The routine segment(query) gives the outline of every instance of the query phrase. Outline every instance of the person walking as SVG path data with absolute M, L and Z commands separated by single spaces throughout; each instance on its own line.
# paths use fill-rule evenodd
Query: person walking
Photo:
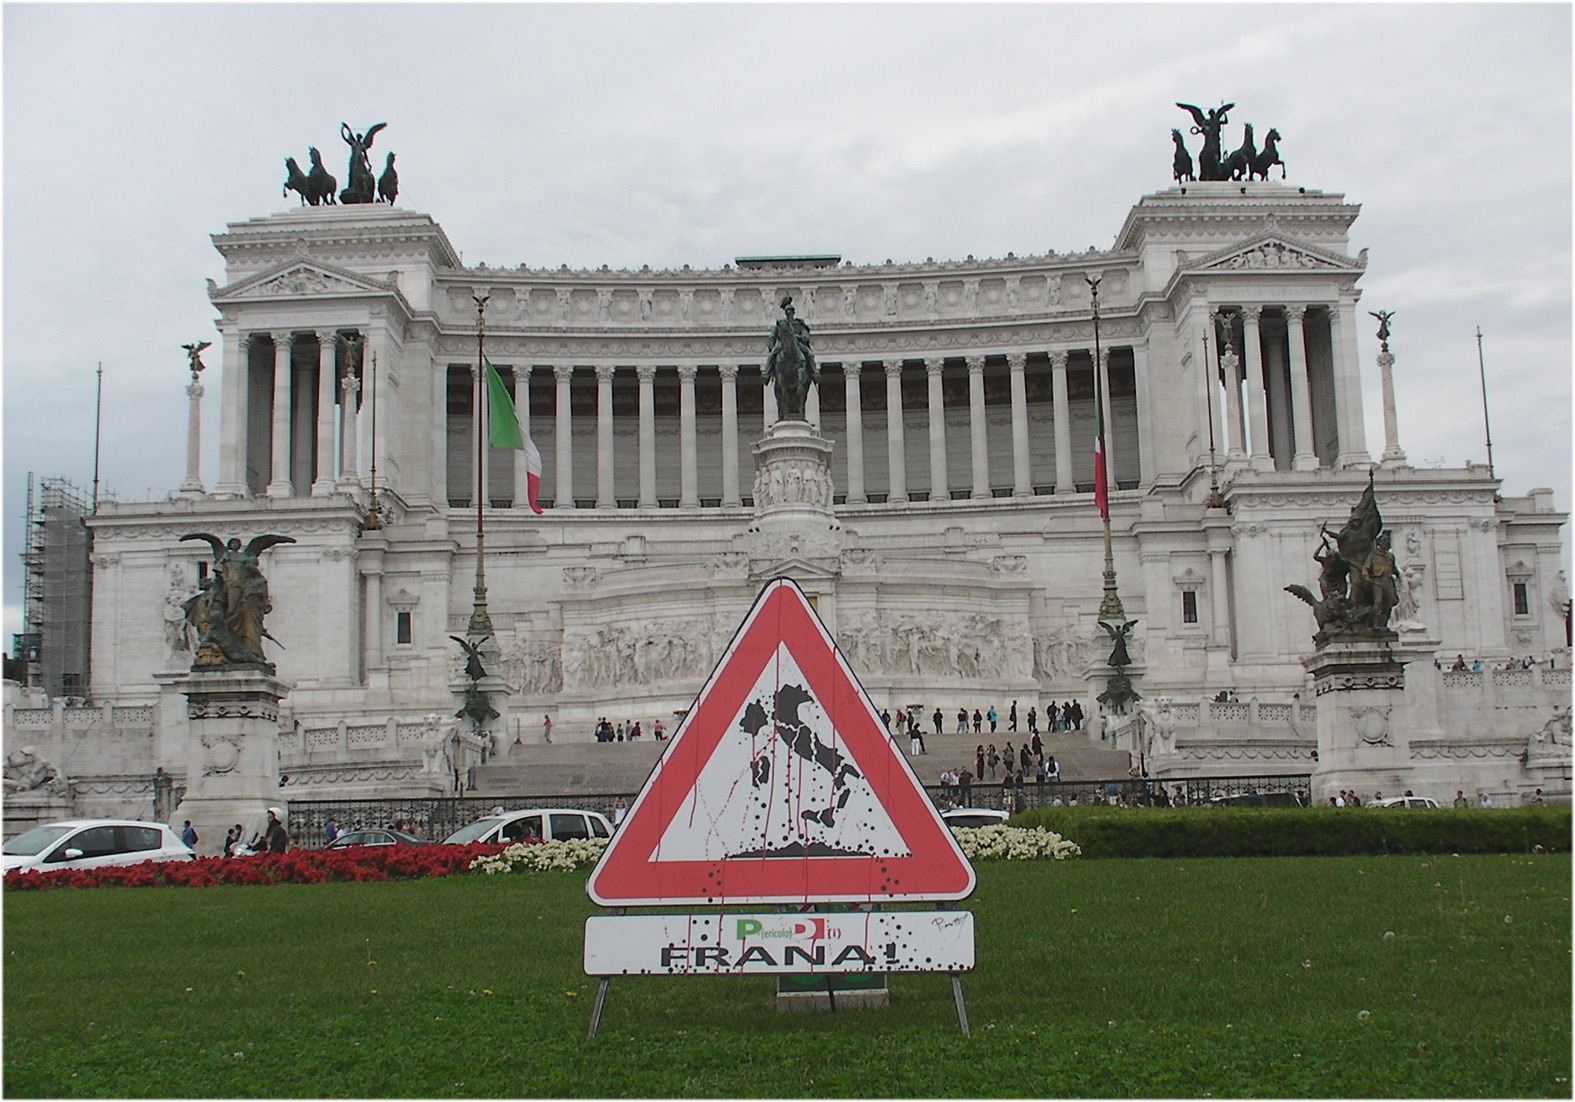
M 198 841 L 198 834 L 192 824 L 191 820 L 186 819 L 181 834 L 181 839 L 189 848 L 194 849 Z
M 1017 701 L 1014 699 L 1011 703 L 1008 713 L 1008 730 L 1015 733 L 1018 729 L 1018 716 Z
M 932 716 L 932 720 L 935 736 L 941 736 L 944 717 L 941 709 L 937 706 Z
M 998 720 L 998 715 L 996 710 L 992 703 L 987 712 L 987 718 L 990 728 L 990 733 L 996 733 Z
M 268 853 L 287 853 L 290 847 L 290 838 L 282 822 L 282 809 L 275 807 L 267 808 L 268 822 L 264 829 L 263 842 L 263 850 Z

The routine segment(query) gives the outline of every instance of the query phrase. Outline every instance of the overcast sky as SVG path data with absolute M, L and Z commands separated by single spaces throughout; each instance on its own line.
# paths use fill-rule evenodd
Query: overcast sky
M 1188 122 L 1174 103 L 1235 103 L 1224 144 L 1239 144 L 1241 122 L 1280 129 L 1289 183 L 1339 193 L 1362 205 L 1350 250 L 1370 249 L 1359 328 L 1369 449 L 1376 459 L 1384 445 L 1374 331 L 1365 310 L 1392 309 L 1400 443 L 1417 467 L 1485 460 L 1475 327 L 1483 330 L 1496 468 L 1510 496 L 1550 485 L 1562 510 L 1571 507 L 1571 9 L 1569 5 L 833 5 L 86 5 L 4 4 L 4 646 L 20 625 L 22 523 L 27 472 L 92 486 L 95 365 L 105 368 L 100 492 L 128 500 L 164 499 L 185 477 L 186 341 L 217 338 L 203 281 L 224 275 L 208 236 L 232 222 L 285 209 L 282 159 L 317 144 L 342 184 L 346 157 L 338 126 L 388 122 L 372 153 L 397 152 L 402 205 L 434 216 L 469 265 L 718 267 L 743 254 L 835 252 L 859 264 L 1109 248 L 1132 203 L 1170 185 L 1171 129 Z M 219 370 L 205 377 L 203 482 L 211 489 L 217 473 Z

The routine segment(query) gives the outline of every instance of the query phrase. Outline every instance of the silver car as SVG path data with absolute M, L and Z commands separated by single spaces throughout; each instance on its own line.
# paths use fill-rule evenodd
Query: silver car
M 560 808 L 509 811 L 485 816 L 456 831 L 444 840 L 444 844 L 461 844 L 475 842 L 497 842 L 540 841 L 599 838 L 608 839 L 613 830 L 605 816 L 595 811 Z
M 39 826 L 5 842 L 3 849 L 3 868 L 6 873 L 16 870 L 49 871 L 59 869 L 81 869 L 137 864 L 146 861 L 182 861 L 195 859 L 192 850 L 165 824 L 125 820 L 80 819 Z

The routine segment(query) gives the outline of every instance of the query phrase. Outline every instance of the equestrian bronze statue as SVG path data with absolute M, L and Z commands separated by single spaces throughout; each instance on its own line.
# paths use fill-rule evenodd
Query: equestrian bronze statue
M 784 295 L 779 304 L 785 316 L 777 320 L 768 339 L 768 356 L 763 381 L 773 385 L 778 407 L 778 420 L 805 421 L 804 408 L 809 385 L 819 381 L 819 371 L 810 343 L 810 333 L 807 324 L 796 317 L 791 295 Z

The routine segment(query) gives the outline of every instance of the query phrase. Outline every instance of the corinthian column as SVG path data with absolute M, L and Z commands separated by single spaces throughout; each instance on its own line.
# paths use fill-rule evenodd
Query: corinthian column
M 241 497 L 247 494 L 246 469 L 247 440 L 249 435 L 247 392 L 249 388 L 250 370 L 249 352 L 252 335 L 231 328 L 223 328 L 223 375 L 221 384 L 219 474 L 214 493 L 214 497 Z
M 571 383 L 574 371 L 573 365 L 558 364 L 553 366 L 555 385 L 555 467 L 554 506 L 560 509 L 574 509 L 572 459 L 572 426 Z
M 291 441 L 291 351 L 295 335 L 287 332 L 272 333 L 275 355 L 272 430 L 272 470 L 267 492 L 268 497 L 288 497 L 294 494 L 290 476 Z
M 966 357 L 969 383 L 970 429 L 972 480 L 972 499 L 982 499 L 991 497 L 988 463 L 988 444 L 986 430 L 984 395 L 984 356 L 974 355 Z
M 906 487 L 904 431 L 901 382 L 903 364 L 900 359 L 883 361 L 885 370 L 889 465 L 889 484 L 888 501 L 893 503 L 906 502 L 908 498 Z
M 943 385 L 944 359 L 940 357 L 929 357 L 924 360 L 927 380 L 928 430 L 930 475 L 930 501 L 946 501 L 950 499 L 948 480 Z
M 205 495 L 200 476 L 201 400 L 205 392 L 197 374 L 193 372 L 186 393 L 188 397 L 188 428 L 186 476 L 180 487 L 179 493 L 181 497 L 199 498 Z
M 1304 320 L 1306 310 L 1304 306 L 1296 305 L 1285 308 L 1291 382 L 1292 417 L 1294 441 L 1292 465 L 1294 470 L 1316 470 L 1318 465 L 1313 436 L 1310 389 L 1306 358 Z
M 1381 465 L 1387 468 L 1406 465 L 1407 457 L 1398 444 L 1397 414 L 1392 369 L 1395 360 L 1389 350 L 1387 338 L 1381 336 L 1381 350 L 1377 359 L 1380 370 L 1386 447 L 1381 456 Z M 1387 318 L 1385 318 L 1385 332 L 1387 332 Z
M 351 491 L 359 485 L 358 471 L 357 424 L 357 397 L 361 384 L 353 372 L 348 368 L 341 385 L 340 424 L 341 454 L 340 487 Z
M 330 496 L 335 490 L 334 464 L 335 366 L 334 360 L 335 334 L 331 331 L 319 331 L 317 335 L 319 356 L 318 377 L 318 409 L 316 443 L 316 476 L 311 487 L 311 496 L 316 497 Z
M 655 509 L 658 504 L 656 492 L 656 449 L 655 442 L 654 389 L 655 365 L 641 364 L 635 368 L 638 382 L 639 422 L 639 487 L 638 506 L 643 509 Z
M 1026 353 L 1012 353 L 1007 356 L 1010 374 L 1011 414 L 1014 481 L 1014 497 L 1027 497 L 1033 495 L 1030 466 L 1030 447 L 1026 391 Z
M 851 504 L 863 503 L 867 500 L 864 481 L 864 464 L 861 383 L 861 361 L 844 361 L 843 366 L 845 390 L 847 477 L 846 501 Z
M 1366 467 L 1372 463 L 1366 447 L 1363 417 L 1360 373 L 1353 303 L 1343 301 L 1328 308 L 1338 442 L 1338 456 L 1336 465 L 1340 467 Z
M 1220 355 L 1220 369 L 1225 376 L 1226 461 L 1243 459 L 1246 455 L 1245 432 L 1241 400 L 1240 359 L 1231 340 L 1232 328 L 1232 316 L 1224 311 L 1215 311 L 1213 317 L 1225 337 Z
M 614 468 L 612 386 L 615 369 L 613 365 L 600 364 L 594 367 L 597 383 L 597 443 L 598 469 L 596 508 L 613 508 L 616 504 L 614 493 Z
M 1067 494 L 1075 492 L 1076 486 L 1074 477 L 1067 373 L 1068 351 L 1063 349 L 1049 351 L 1052 373 L 1053 431 L 1055 454 L 1055 494 Z
M 734 363 L 723 363 L 718 368 L 722 387 L 721 396 L 722 485 L 721 506 L 736 506 L 741 503 L 738 435 L 737 383 L 738 365 Z
M 699 504 L 697 486 L 698 449 L 697 444 L 695 384 L 697 365 L 685 364 L 678 367 L 680 382 L 680 508 L 697 508 Z
M 1273 461 L 1269 448 L 1267 405 L 1259 324 L 1262 306 L 1250 306 L 1243 311 L 1243 341 L 1242 360 L 1246 383 L 1246 393 L 1250 422 L 1250 446 L 1249 463 L 1252 468 L 1260 470 L 1273 470 Z

